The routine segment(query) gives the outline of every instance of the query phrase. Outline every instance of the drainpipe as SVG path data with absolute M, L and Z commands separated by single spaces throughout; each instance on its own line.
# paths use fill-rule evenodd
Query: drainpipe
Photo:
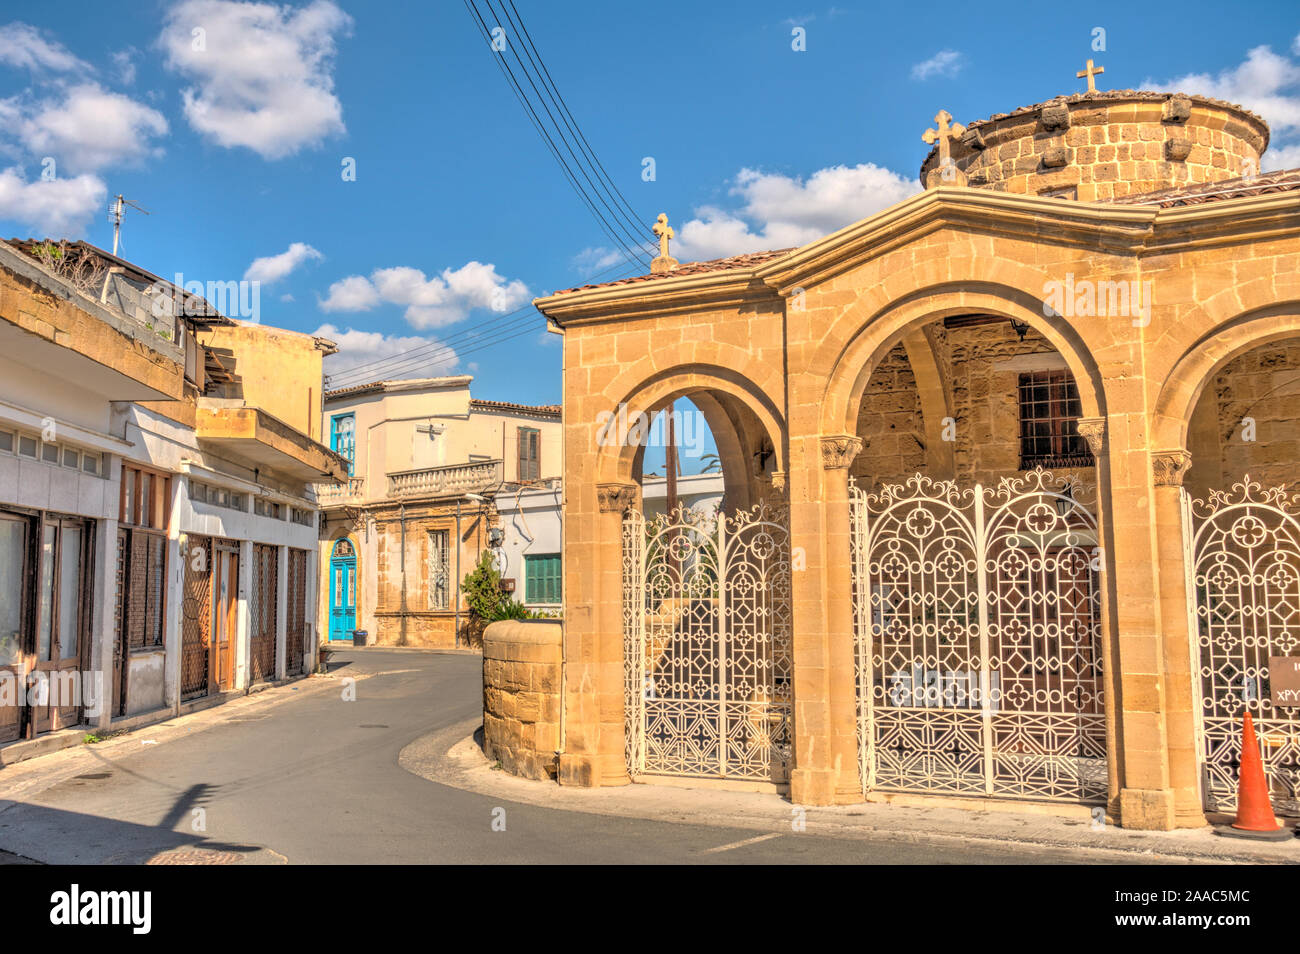
M 405 546 L 406 542 L 405 509 L 404 502 L 400 507 L 399 517 L 400 529 L 400 559 L 401 597 L 401 637 L 399 645 L 406 646 L 407 614 L 407 607 Z
M 454 631 L 455 647 L 459 649 L 459 640 L 461 585 L 461 569 L 460 558 L 461 536 L 461 498 L 457 496 L 456 508 L 455 550 L 456 554 L 456 585 L 454 602 L 455 606 L 455 627 Z

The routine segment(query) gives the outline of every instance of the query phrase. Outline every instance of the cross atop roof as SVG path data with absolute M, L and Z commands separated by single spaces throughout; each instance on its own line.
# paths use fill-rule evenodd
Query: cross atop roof
M 1094 66 L 1094 60 L 1088 59 L 1084 70 L 1076 73 L 1076 77 L 1083 78 L 1086 76 L 1087 80 L 1088 91 L 1092 92 L 1096 91 L 1095 76 L 1104 72 L 1104 67 L 1100 66 Z
M 941 167 L 948 165 L 950 161 L 950 140 L 958 138 L 966 131 L 964 126 L 960 124 L 952 124 L 952 116 L 945 110 L 941 110 L 934 118 L 938 129 L 928 129 L 924 132 L 922 137 L 925 142 L 932 145 L 937 141 L 939 146 L 939 163 Z

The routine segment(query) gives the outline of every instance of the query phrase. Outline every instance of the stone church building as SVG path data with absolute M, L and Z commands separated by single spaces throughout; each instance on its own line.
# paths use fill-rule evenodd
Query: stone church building
M 1270 659 L 1300 655 L 1300 503 L 1291 496 L 1300 450 L 1300 171 L 1260 174 L 1270 130 L 1253 112 L 1212 98 L 1142 91 L 1087 91 L 962 125 L 939 113 L 917 195 L 804 247 L 680 265 L 663 253 L 649 275 L 558 292 L 535 303 L 564 341 L 563 658 L 550 759 L 560 783 L 596 786 L 673 776 L 786 791 L 794 803 L 821 805 L 914 795 L 1104 806 L 1113 820 L 1133 828 L 1193 827 L 1234 806 L 1241 712 L 1253 711 L 1277 814 L 1298 814 L 1300 720 L 1271 694 Z M 654 414 L 686 398 L 707 418 L 722 464 L 725 493 L 719 516 L 642 514 L 642 433 L 610 434 L 609 414 Z

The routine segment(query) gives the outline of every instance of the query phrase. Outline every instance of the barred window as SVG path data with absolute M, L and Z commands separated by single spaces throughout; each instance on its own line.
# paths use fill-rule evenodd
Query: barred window
M 1092 466 L 1094 459 L 1086 440 L 1077 433 L 1076 425 L 1082 411 L 1076 383 L 1068 371 L 1054 370 L 1025 373 L 1019 377 L 1020 443 L 1020 466 L 1022 470 L 1039 466 L 1052 467 Z

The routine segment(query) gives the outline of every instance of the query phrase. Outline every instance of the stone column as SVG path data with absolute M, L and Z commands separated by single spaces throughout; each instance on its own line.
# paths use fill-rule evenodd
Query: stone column
M 1128 413 L 1112 413 L 1104 423 L 1097 419 L 1080 420 L 1079 429 L 1094 449 L 1099 471 L 1099 528 L 1105 571 L 1103 582 L 1103 630 L 1105 646 L 1107 736 L 1111 790 L 1110 809 L 1118 811 L 1123 827 L 1164 830 L 1174 827 L 1174 799 L 1170 781 L 1165 716 L 1166 696 L 1159 596 L 1162 581 L 1157 560 L 1155 514 L 1151 491 L 1151 456 L 1147 446 L 1149 422 L 1144 408 Z
M 599 699 L 599 784 L 605 786 L 629 784 L 631 780 L 627 770 L 625 746 L 625 695 L 622 539 L 624 515 L 639 504 L 637 485 L 629 483 L 597 484 L 599 509 L 598 532 L 598 597 L 595 614 L 599 645 L 597 688 Z
M 829 680 L 831 663 L 827 648 L 825 514 L 821 501 L 824 483 L 820 439 L 814 432 L 795 438 L 796 428 L 792 424 L 788 472 L 790 537 L 792 564 L 791 595 L 793 687 L 793 762 L 789 795 L 795 804 L 830 805 L 835 800 L 836 776 L 832 760 Z
M 823 494 L 826 583 L 825 595 L 829 661 L 829 725 L 832 767 L 835 773 L 834 802 L 843 804 L 863 801 L 857 735 L 856 660 L 853 626 L 851 535 L 851 521 L 848 480 L 849 468 L 863 448 L 863 441 L 854 435 L 837 435 L 822 438 Z
M 1165 725 L 1168 743 L 1170 783 L 1174 793 L 1174 820 L 1177 827 L 1203 827 L 1206 823 L 1202 805 L 1200 778 L 1200 754 L 1197 741 L 1197 709 L 1201 697 L 1197 674 L 1199 648 L 1189 618 L 1185 536 L 1191 529 L 1184 526 L 1182 482 L 1191 464 L 1191 457 L 1184 449 L 1157 452 L 1153 457 L 1153 485 L 1160 587 L 1160 608 L 1163 658 L 1166 681 Z

